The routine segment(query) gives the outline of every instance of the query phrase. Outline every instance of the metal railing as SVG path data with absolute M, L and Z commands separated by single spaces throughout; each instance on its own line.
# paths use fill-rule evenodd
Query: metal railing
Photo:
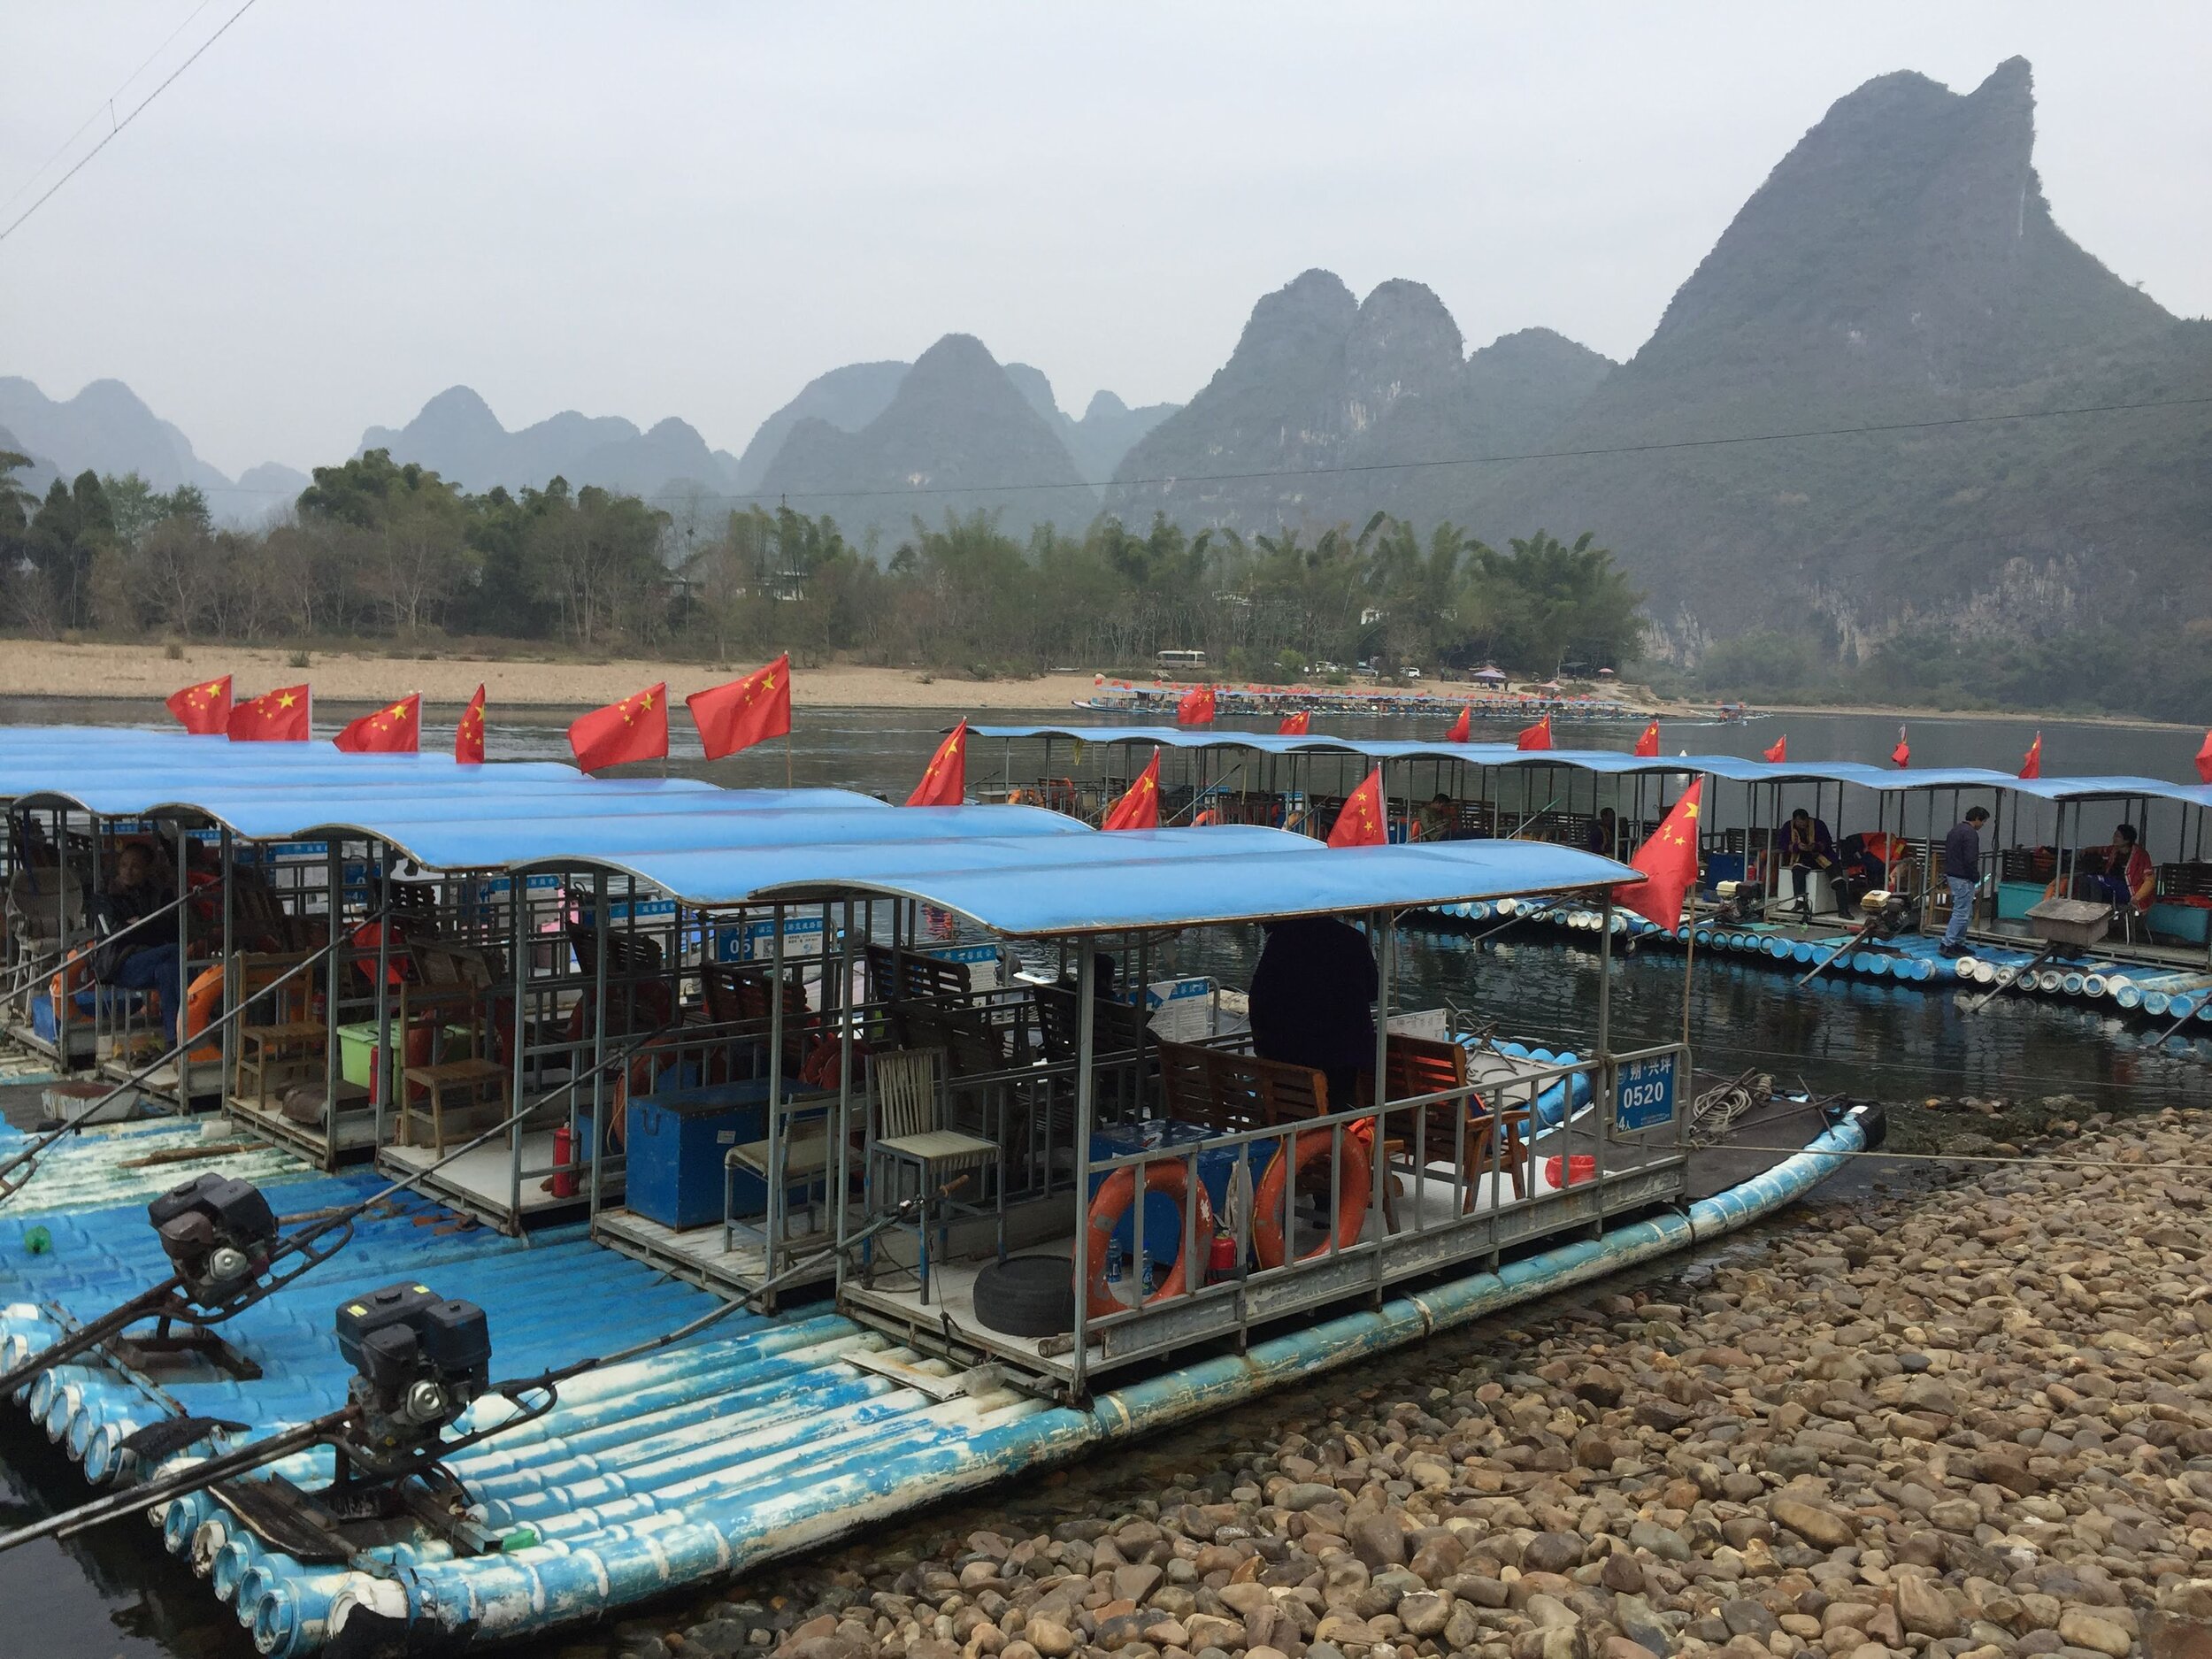
M 1588 1226 L 1678 1194 L 1689 1076 L 1687 1049 L 1668 1044 L 1631 1054 L 1556 1064 L 1522 1060 L 1512 1075 L 1308 1118 L 1199 1137 L 1159 1148 L 1089 1160 L 1096 1187 L 1129 1171 L 1130 1262 L 1142 1301 L 1094 1315 L 1089 1285 L 1076 1286 L 1074 1331 L 1058 1350 L 1076 1355 L 1075 1379 L 1227 1334 L 1242 1342 L 1256 1325 L 1363 1294 L 1379 1300 L 1386 1287 L 1556 1233 Z M 1154 1170 L 1178 1169 L 1183 1194 L 1180 1235 L 1168 1287 L 1143 1294 L 1142 1269 L 1148 1257 L 1143 1202 Z M 1665 1075 L 1671 1113 L 1654 1126 L 1621 1132 L 1622 1079 L 1656 1067 Z M 1233 1190 L 1240 1183 L 1254 1197 L 1217 1221 L 1235 1263 L 1222 1278 L 1210 1279 L 1205 1265 L 1215 1240 L 1200 1234 L 1197 1191 Z M 1325 1200 L 1321 1241 L 1301 1249 L 1297 1200 L 1302 1190 Z M 1348 1174 L 1368 1184 L 1356 1196 L 1358 1227 L 1345 1225 Z M 1453 1119 L 1448 1144 L 1439 1144 L 1431 1129 L 1439 1107 Z M 1514 1156 L 1507 1123 L 1525 1112 L 1530 1124 Z M 1103 1264 L 1091 1259 L 1087 1272 L 1094 1282 Z M 1544 1173 L 1558 1159 L 1556 1182 Z

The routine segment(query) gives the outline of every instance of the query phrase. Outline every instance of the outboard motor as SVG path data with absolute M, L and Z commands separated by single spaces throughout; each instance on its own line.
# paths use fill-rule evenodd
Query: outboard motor
M 1764 893 L 1762 884 L 1747 880 L 1724 880 L 1717 885 L 1716 892 L 1720 902 L 1715 919 L 1724 924 L 1741 924 L 1759 919 L 1763 912 Z
M 361 1472 L 382 1482 L 434 1463 L 441 1448 L 439 1436 L 489 1385 L 490 1346 L 486 1315 L 472 1302 L 444 1299 L 420 1284 L 401 1283 L 345 1302 L 336 1311 L 336 1333 L 341 1354 L 356 1368 L 348 1386 L 348 1400 L 358 1410 L 358 1431 L 347 1438 L 347 1449 Z
M 250 1182 L 209 1171 L 169 1190 L 148 1204 L 149 1217 L 189 1301 L 204 1308 L 219 1308 L 265 1273 L 278 1232 L 278 1220 L 263 1194 Z
M 1867 936 L 1878 940 L 1893 939 L 1908 930 L 1912 922 L 1912 904 L 1908 895 L 1884 889 L 1873 889 L 1862 895 L 1860 905 Z

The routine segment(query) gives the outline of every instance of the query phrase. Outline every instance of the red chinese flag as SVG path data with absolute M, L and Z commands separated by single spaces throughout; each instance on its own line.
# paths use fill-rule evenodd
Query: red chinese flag
M 1773 743 L 1763 751 L 1763 759 L 1770 764 L 1782 764 L 1787 761 L 1787 746 L 1786 733 Z
M 232 704 L 232 676 L 226 674 L 211 681 L 188 687 L 172 694 L 165 701 L 165 706 L 188 733 L 198 735 L 225 735 Z
M 1683 901 L 1695 881 L 1698 867 L 1698 821 L 1702 778 L 1694 780 L 1649 840 L 1635 854 L 1630 864 L 1647 878 L 1640 884 L 1624 884 L 1614 888 L 1615 902 L 1671 932 L 1681 926 Z
M 1279 727 L 1279 735 L 1310 735 L 1310 713 L 1307 711 L 1299 711 L 1285 718 Z
M 727 684 L 693 694 L 685 700 L 698 730 L 708 760 L 718 759 L 772 738 L 788 735 L 791 729 L 790 676 L 787 653 L 764 667 Z
M 580 718 L 569 729 L 568 736 L 580 769 L 588 773 L 624 763 L 665 757 L 669 752 L 665 682 L 661 683 Z
M 305 741 L 311 737 L 311 697 L 309 686 L 303 685 L 270 691 L 232 707 L 227 719 L 227 733 L 232 741 Z
M 1445 735 L 1445 741 L 1464 743 L 1471 741 L 1471 705 L 1463 707 Z
M 2041 777 L 2042 736 L 2039 730 L 2024 755 L 2018 776 L 2024 780 L 2036 780 Z
M 964 802 L 964 755 L 969 729 L 964 718 L 939 746 L 917 786 L 905 804 L 909 806 L 958 806 Z
M 1159 826 L 1158 782 L 1161 753 L 1156 748 L 1146 768 L 1109 811 L 1101 827 L 1108 831 L 1156 829 Z
M 1176 718 L 1178 726 L 1207 726 L 1212 723 L 1216 716 L 1216 690 L 1211 685 L 1199 686 L 1183 695 L 1178 703 Z
M 1894 764 L 1901 768 L 1909 767 L 1911 753 L 1908 741 L 1906 726 L 1901 725 L 1899 739 L 1891 754 L 1890 757 Z
M 419 747 L 420 694 L 410 694 L 395 703 L 350 722 L 334 740 L 336 749 L 349 753 L 418 753 Z
M 1328 838 L 1327 844 L 1331 849 L 1387 844 L 1380 767 L 1377 767 L 1347 800 Z
M 2201 782 L 2212 785 L 2212 730 L 2208 732 L 2195 757 L 2195 765 Z
M 1548 713 L 1536 724 L 1523 729 L 1517 739 L 1517 749 L 1525 751 L 1549 750 L 1554 748 L 1551 729 L 1551 716 Z
M 1633 755 L 1640 757 L 1656 757 L 1660 752 L 1660 723 L 1655 719 L 1649 722 L 1638 740 L 1632 751 Z
M 455 745 L 455 759 L 461 764 L 482 764 L 485 757 L 485 733 L 484 713 L 487 687 L 480 683 L 457 728 Z

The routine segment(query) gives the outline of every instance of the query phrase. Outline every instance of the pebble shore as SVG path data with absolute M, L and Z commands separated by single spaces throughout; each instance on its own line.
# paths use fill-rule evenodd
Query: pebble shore
M 1983 1164 L 1962 1185 L 1884 1202 L 1816 1205 L 1651 1289 L 1588 1294 L 1517 1325 L 1501 1317 L 1446 1371 L 1386 1367 L 1391 1386 L 1351 1377 L 1203 1465 L 1164 1471 L 1156 1495 L 1053 1523 L 918 1533 L 768 1570 L 684 1629 L 634 1621 L 588 1647 L 633 1659 L 1400 1659 L 1468 1653 L 1491 1659 L 1647 1659 L 1717 1653 L 1733 1659 L 2001 1659 L 2004 1655 L 2212 1659 L 2212 1114 L 2176 1112 L 2062 1123 L 2031 1152 L 2090 1164 Z

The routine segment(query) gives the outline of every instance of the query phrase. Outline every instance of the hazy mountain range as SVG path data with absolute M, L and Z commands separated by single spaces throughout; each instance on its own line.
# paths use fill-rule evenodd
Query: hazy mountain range
M 1189 528 L 1318 529 L 1386 508 L 1425 526 L 1447 518 L 1493 541 L 1535 529 L 1597 533 L 1647 589 L 1663 649 L 1688 653 L 1751 626 L 1791 626 L 1851 644 L 1928 618 L 2017 634 L 2159 605 L 2200 616 L 2212 603 L 2212 322 L 2176 319 L 2074 243 L 2055 222 L 2034 172 L 2031 69 L 2014 58 L 1965 96 L 1911 73 L 1881 76 L 1839 100 L 1780 162 L 1676 294 L 1649 341 L 1619 365 L 1542 326 L 1513 331 L 1471 352 L 1436 294 L 1415 280 L 1388 280 L 1360 300 L 1327 271 L 1310 271 L 1259 300 L 1225 364 L 1187 403 L 1130 410 L 1107 391 L 1071 419 L 1036 368 L 997 362 L 978 339 L 949 334 L 912 362 L 853 363 L 811 380 L 733 456 L 674 418 L 650 427 L 569 412 L 511 433 L 468 388 L 442 392 L 401 428 L 370 427 L 362 439 L 476 488 L 566 479 L 639 492 L 778 499 L 895 542 L 916 517 L 987 507 L 1011 531 L 1048 520 L 1075 529 L 1102 508 L 1140 522 L 1162 511 Z M 198 482 L 217 502 L 280 500 L 304 480 L 262 468 L 232 486 L 115 380 L 55 404 L 24 380 L 0 380 L 0 428 L 58 470 L 135 468 L 157 483 Z M 2148 403 L 2169 407 L 2072 415 L 2062 411 Z
M 273 462 L 250 469 L 234 481 L 197 457 L 186 435 L 173 424 L 158 419 L 121 380 L 96 380 L 65 402 L 51 400 L 28 380 L 0 376 L 0 449 L 29 455 L 34 465 L 19 475 L 25 483 L 42 493 L 55 476 L 73 476 L 87 469 L 118 475 L 134 471 L 165 493 L 188 483 L 206 492 L 212 513 L 225 521 L 256 522 L 274 505 L 287 505 L 310 482 L 307 475 Z

